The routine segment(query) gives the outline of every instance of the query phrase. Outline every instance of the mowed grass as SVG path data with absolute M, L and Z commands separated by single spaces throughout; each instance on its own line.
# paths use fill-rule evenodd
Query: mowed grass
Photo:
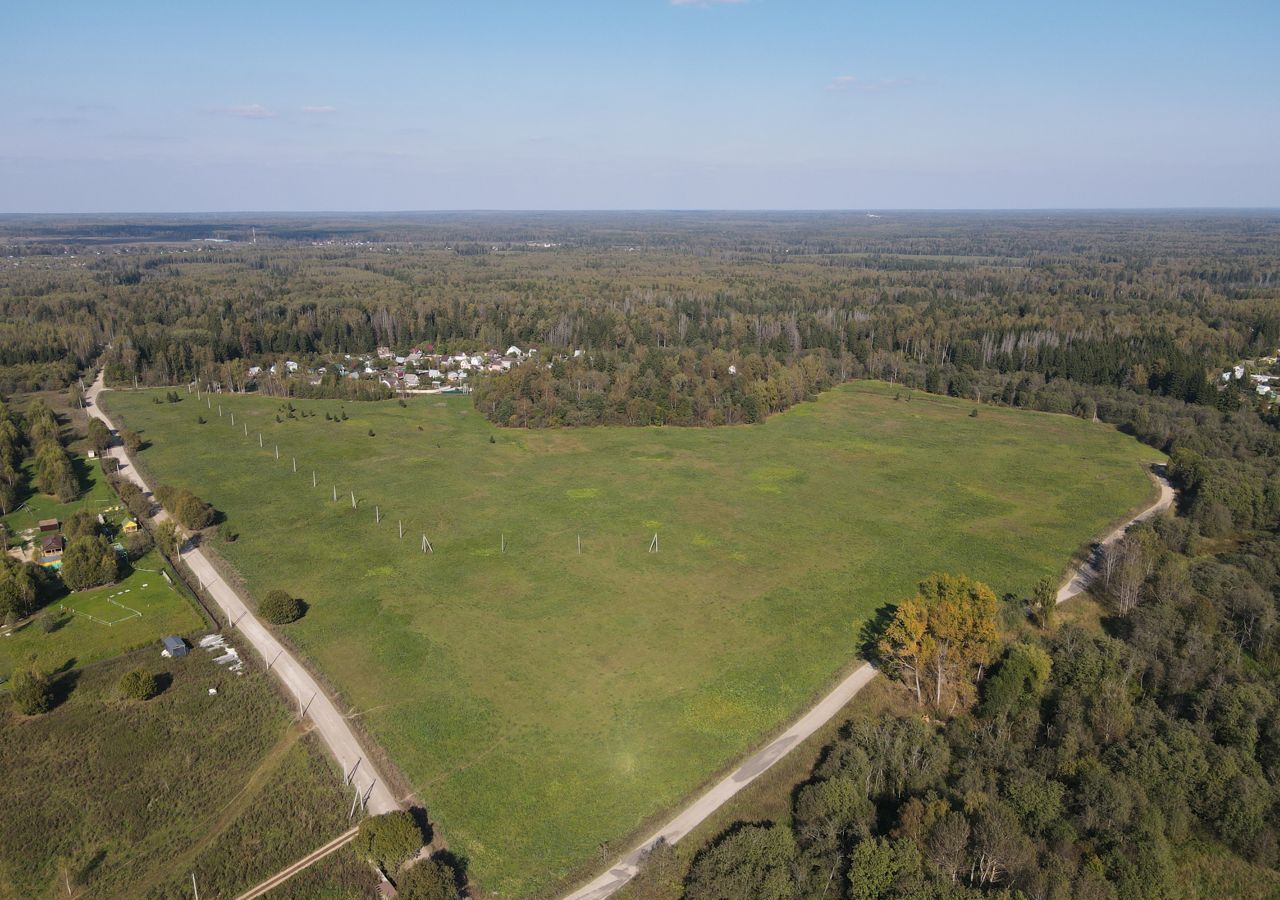
M 936 570 L 967 572 L 1004 591 L 1026 592 L 1039 576 L 1059 573 L 1081 544 L 1154 494 L 1141 463 L 1159 455 L 1113 430 L 1072 418 L 985 408 L 970 418 L 972 404 L 930 397 L 896 401 L 893 386 L 862 383 L 843 387 L 757 426 L 713 429 L 613 428 L 532 431 L 496 430 L 463 398 L 417 397 L 406 405 L 292 401 L 314 416 L 289 420 L 277 400 L 223 395 L 223 419 L 202 403 L 152 404 L 152 391 L 107 393 L 105 406 L 152 443 L 140 460 L 155 479 L 190 488 L 225 512 L 240 539 L 218 547 L 257 593 L 284 587 L 312 604 L 307 617 L 287 630 L 405 772 L 481 885 L 503 895 L 542 893 L 602 862 L 601 843 L 619 841 L 681 800 L 799 711 L 855 661 L 857 628 L 876 609 L 909 593 L 920 578 Z M 419 551 L 424 531 L 435 553 Z M 348 422 L 325 421 L 345 409 Z

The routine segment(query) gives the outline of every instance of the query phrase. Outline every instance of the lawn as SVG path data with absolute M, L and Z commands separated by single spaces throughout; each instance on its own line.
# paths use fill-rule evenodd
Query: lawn
M 203 897 L 233 897 L 348 828 L 349 797 L 317 736 L 300 730 L 277 695 L 268 673 L 251 669 L 238 676 L 215 664 L 210 653 L 198 649 L 182 659 L 164 660 L 150 648 L 63 677 L 59 688 L 67 699 L 48 714 L 29 719 L 16 715 L 4 697 L 0 702 L 0 862 L 0 896 L 34 898 L 72 897 L 190 899 L 193 872 Z M 121 700 L 116 686 L 122 673 L 142 665 L 161 675 L 168 687 L 146 703 Z M 349 888 L 325 896 L 360 896 L 372 882 L 368 868 L 348 854 L 331 866 L 332 877 Z M 295 893 L 292 885 L 272 896 L 315 897 L 316 893 Z
M 174 584 L 178 583 L 170 569 L 171 585 L 160 572 L 168 568 L 161 556 L 153 551 L 136 562 L 118 584 L 68 594 L 50 603 L 40 615 L 0 639 L 0 677 L 34 660 L 44 671 L 67 671 L 150 644 L 159 647 L 159 638 L 171 634 L 190 636 L 205 629 L 205 623 L 190 600 Z M 46 631 L 41 622 L 48 616 L 52 630 Z
M 546 893 L 565 877 L 584 873 L 647 820 L 673 806 L 798 711 L 853 663 L 857 624 L 933 570 L 965 571 L 1005 591 L 1024 592 L 1043 574 L 1058 574 L 1081 544 L 1154 494 L 1140 464 L 1159 455 L 1111 429 L 1069 417 L 986 408 L 972 418 L 973 404 L 903 392 L 892 386 L 858 382 L 755 426 L 712 429 L 497 430 L 462 397 L 364 404 L 294 400 L 299 418 L 268 397 L 222 396 L 223 418 L 193 397 L 177 404 L 152 404 L 153 391 L 108 393 L 103 404 L 149 442 L 140 463 L 156 480 L 190 488 L 225 512 L 240 539 L 217 547 L 258 594 L 280 586 L 307 600 L 311 611 L 287 633 L 331 680 L 410 780 L 482 885 L 502 895 Z M 420 551 L 424 531 L 435 552 Z

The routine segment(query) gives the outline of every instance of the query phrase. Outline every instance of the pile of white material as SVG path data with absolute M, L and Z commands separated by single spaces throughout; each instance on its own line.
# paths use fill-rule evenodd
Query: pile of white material
M 211 653 L 221 653 L 213 659 L 216 664 L 227 666 L 229 670 L 241 675 L 244 665 L 236 648 L 228 644 L 224 636 L 220 634 L 211 634 L 200 639 L 197 645 Z

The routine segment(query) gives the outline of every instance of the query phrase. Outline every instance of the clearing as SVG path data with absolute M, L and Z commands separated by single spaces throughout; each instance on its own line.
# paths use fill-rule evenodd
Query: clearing
M 258 596 L 278 586 L 304 598 L 312 608 L 287 634 L 338 688 L 372 736 L 392 755 L 483 887 L 504 895 L 545 893 L 566 877 L 583 874 L 802 709 L 854 663 L 858 625 L 933 570 L 964 571 L 1003 591 L 1026 592 L 1041 575 L 1060 573 L 1080 545 L 1152 498 L 1153 486 L 1140 464 L 1160 455 L 1109 428 L 1073 418 L 984 407 L 972 418 L 972 404 L 864 382 L 839 388 L 757 426 L 713 429 L 613 428 L 534 431 L 495 430 L 463 397 L 358 404 L 232 396 L 154 404 L 155 391 L 107 393 L 103 405 L 151 443 L 138 460 L 155 481 L 187 487 L 225 512 L 239 540 L 216 545 Z M 435 552 L 421 552 L 425 532 Z

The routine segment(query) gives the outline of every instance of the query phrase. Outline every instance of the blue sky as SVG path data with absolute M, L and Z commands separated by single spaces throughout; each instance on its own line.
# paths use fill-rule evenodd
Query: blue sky
M 1280 2 L 899 2 L 596 0 L 299 3 L 276 0 L 166 3 L 101 1 L 13 4 L 0 25 L 0 212 L 669 208 L 960 208 L 1280 206 Z

